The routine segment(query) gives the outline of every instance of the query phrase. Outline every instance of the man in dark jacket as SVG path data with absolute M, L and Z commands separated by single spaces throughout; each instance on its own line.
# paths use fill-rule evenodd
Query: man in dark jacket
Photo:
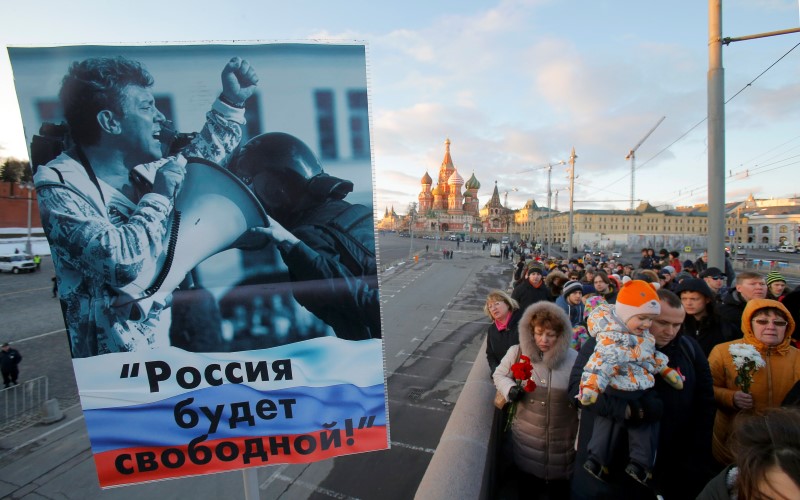
M 9 343 L 5 342 L 0 350 L 0 371 L 2 372 L 4 387 L 7 388 L 11 385 L 16 385 L 18 384 L 17 380 L 19 372 L 18 365 L 22 359 L 21 354 L 17 350 L 10 347 Z
M 656 267 L 656 263 L 653 257 L 649 253 L 650 249 L 644 248 L 641 251 L 641 260 L 639 264 L 639 269 L 653 269 Z
M 742 315 L 748 301 L 757 298 L 761 299 L 766 298 L 767 288 L 765 279 L 761 274 L 750 271 L 745 271 L 738 274 L 735 281 L 736 286 L 723 296 L 721 302 L 717 309 L 719 315 L 724 322 L 728 323 L 732 330 L 733 338 L 729 339 L 731 340 L 742 338 L 741 321 Z
M 726 275 L 719 268 L 711 267 L 703 271 L 698 276 L 698 278 L 703 279 L 715 295 L 714 301 L 717 303 L 721 302 L 722 298 L 728 291 L 726 284 Z
M 684 335 L 690 336 L 698 342 L 707 358 L 711 351 L 715 345 L 732 340 L 734 333 L 728 323 L 722 321 L 715 313 L 715 296 L 713 292 L 704 280 L 697 278 L 687 278 L 677 285 L 675 292 L 680 298 L 687 316 L 684 321 Z
M 543 279 L 543 269 L 541 264 L 534 261 L 528 265 L 527 275 L 526 279 L 515 287 L 512 293 L 512 298 L 518 302 L 521 310 L 524 312 L 526 308 L 532 304 L 541 300 L 549 300 L 549 291 Z
M 603 482 L 594 477 L 577 465 L 571 483 L 572 499 L 591 499 L 654 498 L 658 493 L 669 499 L 695 498 L 713 474 L 711 452 L 711 438 L 715 412 L 712 379 L 708 363 L 699 345 L 692 338 L 679 334 L 685 314 L 678 296 L 667 290 L 658 290 L 662 313 L 653 321 L 650 331 L 656 339 L 657 349 L 669 357 L 669 366 L 678 369 L 685 378 L 683 390 L 674 390 L 660 377 L 656 377 L 655 393 L 658 397 L 644 399 L 642 405 L 627 402 L 622 392 L 609 389 L 600 395 L 596 403 L 582 409 L 575 464 L 584 464 L 596 414 L 612 418 L 632 426 L 640 422 L 660 421 L 656 461 L 648 488 L 634 481 L 623 472 L 628 459 L 628 447 L 624 433 L 616 438 L 615 457 Z M 571 396 L 577 395 L 583 368 L 594 350 L 595 339 L 591 338 L 581 349 L 570 376 L 569 392 Z
M 251 229 L 252 246 L 258 246 L 258 235 L 265 236 L 276 246 L 289 271 L 294 298 L 331 327 L 340 339 L 361 340 L 381 337 L 377 273 L 372 212 L 366 206 L 351 204 L 343 199 L 353 190 L 353 182 L 334 177 L 324 172 L 316 157 L 304 142 L 291 135 L 283 133 L 266 133 L 251 139 L 231 161 L 230 170 L 248 184 L 261 202 L 270 218 L 269 227 Z

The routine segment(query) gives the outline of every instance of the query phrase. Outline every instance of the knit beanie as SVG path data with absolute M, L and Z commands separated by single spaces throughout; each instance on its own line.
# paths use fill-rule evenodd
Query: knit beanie
M 527 270 L 529 274 L 533 272 L 535 272 L 539 274 L 543 274 L 543 267 L 539 262 L 533 261 L 528 265 Z
M 694 278 L 688 278 L 681 281 L 678 285 L 675 290 L 676 295 L 680 296 L 683 291 L 690 291 L 697 292 L 710 299 L 714 300 L 714 294 L 704 279 Z
M 618 294 L 615 306 L 615 310 L 616 314 L 623 322 L 627 322 L 631 317 L 641 314 L 649 314 L 658 315 L 660 312 L 660 303 L 655 288 L 650 284 L 644 281 L 638 280 L 631 280 L 623 285 Z
M 567 297 L 572 293 L 579 290 L 582 291 L 584 286 L 578 281 L 574 280 L 570 280 L 563 286 L 562 295 L 565 297 Z
M 781 281 L 786 282 L 786 280 L 779 272 L 775 271 L 770 271 L 767 276 L 766 281 L 767 286 L 768 286 L 774 282 Z

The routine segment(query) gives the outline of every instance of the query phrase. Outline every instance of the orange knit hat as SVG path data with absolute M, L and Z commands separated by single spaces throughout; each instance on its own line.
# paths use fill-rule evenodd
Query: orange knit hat
M 633 316 L 641 314 L 651 314 L 656 315 L 660 314 L 660 303 L 655 289 L 650 283 L 640 280 L 631 280 L 624 284 L 621 288 L 617 296 L 615 307 L 615 312 L 619 318 L 626 322 Z

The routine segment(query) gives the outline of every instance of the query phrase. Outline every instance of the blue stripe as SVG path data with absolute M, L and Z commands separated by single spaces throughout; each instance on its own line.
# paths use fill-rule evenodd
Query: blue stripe
M 226 384 L 221 386 L 207 388 L 157 402 L 134 406 L 89 410 L 84 412 L 94 454 L 121 448 L 184 445 L 206 433 L 208 440 L 228 438 L 312 433 L 334 423 L 336 428 L 345 429 L 345 419 L 352 419 L 356 428 L 361 417 L 375 416 L 374 426 L 386 425 L 384 384 L 361 388 L 351 385 L 337 385 L 325 387 L 302 387 L 262 392 L 247 386 Z M 176 424 L 175 413 L 176 405 L 189 398 L 194 398 L 193 403 L 181 408 L 194 412 L 200 420 L 194 427 L 185 429 Z M 248 403 L 255 425 L 251 426 L 247 421 L 231 422 L 232 406 L 236 403 Z M 256 413 L 257 402 L 264 399 L 272 400 L 277 408 L 276 417 L 268 420 L 260 418 Z M 210 421 L 200 410 L 204 407 L 214 414 L 218 405 L 225 405 L 215 433 L 209 433 Z M 288 419 L 278 399 L 297 399 L 292 408 L 293 415 Z M 238 416 L 246 416 L 240 411 Z

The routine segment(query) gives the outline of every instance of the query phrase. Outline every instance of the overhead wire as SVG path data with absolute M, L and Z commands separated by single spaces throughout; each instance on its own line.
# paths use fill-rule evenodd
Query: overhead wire
M 644 162 L 636 166 L 634 171 L 638 171 L 650 162 L 662 154 L 684 138 L 695 129 L 703 123 L 706 122 L 708 117 L 707 116 L 687 130 L 668 145 L 649 158 Z M 739 95 L 765 74 L 800 45 L 800 41 L 791 48 L 745 85 L 741 89 L 724 102 L 727 104 Z M 609 187 L 614 185 L 630 176 L 629 172 L 607 185 L 597 190 L 604 191 Z M 776 146 L 774 149 L 781 146 Z

